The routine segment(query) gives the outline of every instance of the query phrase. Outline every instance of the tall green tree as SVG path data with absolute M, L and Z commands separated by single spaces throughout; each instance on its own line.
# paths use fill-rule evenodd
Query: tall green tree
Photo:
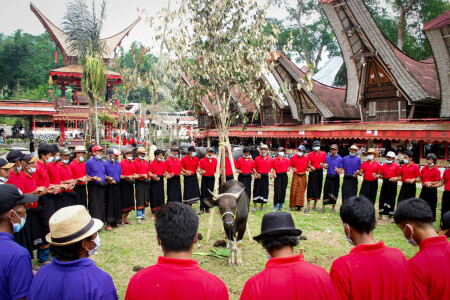
M 106 89 L 106 77 L 105 73 L 106 67 L 102 58 L 103 50 L 103 45 L 100 41 L 100 36 L 105 16 L 105 12 L 106 2 L 103 0 L 101 5 L 100 14 L 97 11 L 93 0 L 91 10 L 83 0 L 75 0 L 67 4 L 67 11 L 63 20 L 63 29 L 67 34 L 71 49 L 78 55 L 80 64 L 83 66 L 81 86 L 84 93 L 87 97 L 89 101 L 89 137 L 86 142 L 95 137 L 97 143 L 100 144 L 98 117 L 97 107 Z

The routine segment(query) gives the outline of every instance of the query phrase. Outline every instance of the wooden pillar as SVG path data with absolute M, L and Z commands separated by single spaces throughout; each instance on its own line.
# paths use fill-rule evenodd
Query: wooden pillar
M 61 139 L 64 140 L 65 140 L 65 121 L 60 121 L 60 125 Z

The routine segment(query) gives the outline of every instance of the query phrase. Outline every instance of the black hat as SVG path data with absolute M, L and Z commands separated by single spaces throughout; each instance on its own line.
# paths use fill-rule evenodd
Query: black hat
M 38 200 L 38 196 L 33 194 L 28 194 L 24 195 L 17 187 L 11 184 L 4 184 L 0 186 L 0 195 L 2 195 L 0 202 L 0 215 L 7 211 L 15 207 L 20 204 L 32 203 Z
M 441 223 L 441 229 L 439 233 L 439 235 L 445 235 L 448 231 L 450 228 L 450 211 L 448 211 L 442 216 Z
M 23 160 L 28 164 L 36 162 L 38 159 L 38 157 L 36 156 L 34 157 L 29 154 L 25 154 L 23 158 L 21 159 Z
M 179 151 L 179 147 L 175 144 L 176 145 L 173 145 L 170 149 L 170 151 Z
M 16 165 L 12 163 L 8 163 L 8 161 L 2 158 L 0 158 L 0 168 L 5 169 L 9 169 L 15 166 Z
M 207 148 L 206 150 L 207 154 L 209 152 L 214 152 L 212 148 Z
M 313 142 L 313 146 L 320 146 L 320 141 L 316 140 Z
M 23 158 L 25 154 L 23 153 L 19 150 L 12 150 L 7 154 L 6 158 L 8 162 L 13 163 L 17 161 L 22 159 Z
M 188 148 L 188 152 L 195 152 L 196 150 L 194 146 L 189 146 Z
M 292 235 L 296 236 L 300 236 L 303 232 L 300 230 L 295 228 L 294 222 L 291 215 L 285 212 L 274 212 L 272 213 L 268 213 L 263 216 L 261 227 L 261 234 L 254 237 L 254 240 L 259 241 L 263 239 L 272 237 Z

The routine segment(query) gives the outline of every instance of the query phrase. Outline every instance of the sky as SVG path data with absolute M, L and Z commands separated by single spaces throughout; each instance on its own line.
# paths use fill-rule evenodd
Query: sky
M 111 36 L 121 31 L 133 22 L 139 16 L 143 17 L 141 21 L 122 42 L 122 46 L 127 50 L 133 41 L 138 41 L 145 45 L 150 46 L 153 33 L 149 28 L 145 21 L 146 17 L 155 17 L 157 13 L 163 8 L 167 8 L 169 1 L 172 9 L 180 5 L 180 0 L 107 0 L 106 3 L 106 19 L 104 23 L 102 38 Z M 8 35 L 13 33 L 18 29 L 22 29 L 27 33 L 38 35 L 44 33 L 45 29 L 38 19 L 30 9 L 30 0 L 0 0 L 0 32 Z M 32 2 L 51 22 L 60 28 L 66 9 L 66 0 L 33 0 Z M 280 17 L 285 16 L 285 12 L 281 9 L 272 7 L 268 13 L 268 17 Z M 101 0 L 95 0 L 96 6 L 100 6 Z M 86 4 L 91 5 L 92 0 L 87 0 Z M 264 0 L 257 0 L 262 3 Z

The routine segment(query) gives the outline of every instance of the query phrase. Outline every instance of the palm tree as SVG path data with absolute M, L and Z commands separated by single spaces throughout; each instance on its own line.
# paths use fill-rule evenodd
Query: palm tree
M 67 11 L 63 19 L 63 29 L 68 36 L 67 41 L 70 45 L 71 51 L 77 54 L 79 63 L 83 67 L 81 84 L 83 93 L 88 97 L 89 103 L 89 129 L 87 141 L 95 137 L 97 144 L 100 143 L 98 123 L 98 114 L 97 107 L 102 95 L 105 93 L 106 85 L 105 65 L 103 61 L 103 44 L 100 40 L 100 34 L 102 29 L 105 16 L 105 8 L 106 2 L 103 0 L 101 5 L 100 14 L 96 12 L 94 1 L 90 10 L 84 0 L 75 0 L 67 4 Z

